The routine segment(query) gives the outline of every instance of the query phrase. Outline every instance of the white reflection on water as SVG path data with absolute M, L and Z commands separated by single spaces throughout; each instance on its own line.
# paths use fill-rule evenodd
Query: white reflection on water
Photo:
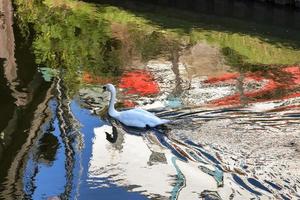
M 122 144 L 118 144 L 119 141 L 113 144 L 106 140 L 106 132 L 112 133 L 112 127 L 107 125 L 102 126 L 94 129 L 95 135 L 92 151 L 92 156 L 89 169 L 89 178 L 93 179 L 94 178 L 103 178 L 107 177 L 116 184 L 126 186 L 137 185 L 138 187 L 133 189 L 133 191 L 139 191 L 146 195 L 157 194 L 164 196 L 169 196 L 169 193 L 172 189 L 172 183 L 174 183 L 174 177 L 176 174 L 176 170 L 169 164 L 171 158 L 167 153 L 165 158 L 167 163 L 156 164 L 152 165 L 150 164 L 151 160 L 149 160 L 151 155 L 154 151 L 150 150 L 144 141 L 143 137 L 139 136 L 121 133 L 119 132 L 118 138 L 122 137 Z M 100 183 L 99 183 L 98 187 L 106 187 Z
M 109 187 L 107 180 L 111 183 L 121 186 L 126 187 L 129 191 L 141 193 L 151 199 L 155 197 L 161 199 L 199 199 L 200 196 L 205 197 L 215 197 L 215 199 L 246 199 L 255 198 L 268 199 L 277 193 L 268 186 L 260 188 L 250 184 L 247 181 L 248 176 L 237 174 L 227 169 L 218 159 L 205 152 L 205 149 L 187 143 L 174 140 L 169 138 L 156 130 L 148 130 L 135 135 L 127 132 L 119 125 L 114 126 L 104 125 L 94 129 L 95 136 L 93 140 L 92 155 L 89 165 L 88 174 L 88 181 L 93 189 L 99 189 Z

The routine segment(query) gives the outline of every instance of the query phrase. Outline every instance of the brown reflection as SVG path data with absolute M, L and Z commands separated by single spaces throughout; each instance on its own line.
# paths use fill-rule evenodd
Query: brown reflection
M 41 125 L 49 116 L 49 110 L 47 110 L 47 103 L 51 96 L 51 91 L 48 84 L 43 81 L 39 73 L 36 72 L 36 66 L 33 59 L 30 56 L 29 45 L 20 44 L 23 40 L 18 31 L 14 29 L 13 22 L 13 9 L 11 0 L 0 0 L 0 58 L 1 62 L 0 77 L 0 107 L 1 111 L 0 116 L 0 131 L 1 135 L 0 140 L 0 183 L 0 198 L 9 199 L 20 199 L 23 195 L 23 171 L 28 155 L 28 151 L 35 139 L 39 131 Z M 18 66 L 16 60 L 20 58 L 20 65 Z
M 0 58 L 5 58 L 4 67 L 4 76 L 6 77 L 9 87 L 12 92 L 11 95 L 16 99 L 15 104 L 18 106 L 24 106 L 28 104 L 29 100 L 29 95 L 25 92 L 18 90 L 17 88 L 20 82 L 17 72 L 18 70 L 15 57 L 15 40 L 13 26 L 13 11 L 12 2 L 9 0 L 0 0 L 0 10 L 1 14 L 0 21 Z
M 182 80 L 179 74 L 180 74 L 179 67 L 179 56 L 180 58 L 179 51 L 180 51 L 179 48 L 174 48 L 170 50 L 171 55 L 170 57 L 172 64 L 172 70 L 175 75 L 175 87 L 172 93 L 175 96 L 179 96 L 181 95 L 183 91 L 182 86 Z M 173 46 L 175 46 L 174 44 Z
M 4 144 L 0 148 L 0 159 L 1 157 L 1 152 L 10 145 L 12 139 L 12 135 L 19 127 L 17 127 L 20 122 L 22 115 L 27 114 L 28 109 L 32 110 L 32 101 L 37 98 L 34 96 L 39 96 L 41 92 L 45 91 L 43 79 L 37 71 L 32 55 L 30 53 L 30 46 L 20 34 L 18 28 L 13 26 L 13 9 L 11 0 L 0 0 L 0 57 L 1 63 L 0 76 L 0 108 L 2 112 L 0 114 L 0 130 L 1 136 L 0 141 Z M 19 61 L 19 66 L 17 66 L 17 58 Z M 29 124 L 22 124 L 23 127 Z
M 210 45 L 206 43 L 200 42 L 202 43 L 198 43 L 186 50 L 184 52 L 182 56 L 180 56 L 179 60 L 180 62 L 185 64 L 186 69 L 187 73 L 187 77 L 190 81 L 194 78 L 196 77 L 207 76 L 215 76 L 223 74 L 227 72 L 230 68 L 230 67 L 224 64 L 224 60 L 223 56 L 218 48 Z
M 4 77 L 4 68 L 3 70 L 4 59 L 0 59 L 0 101 L 0 108 L 1 112 L 0 117 L 0 130 L 3 130 L 8 124 L 8 120 L 11 118 L 13 118 L 14 112 L 14 108 L 15 106 L 13 102 L 14 102 L 14 99 L 11 97 L 9 88 L 7 86 L 7 81 Z M 3 140 L 3 135 L 2 138 Z M 1 155 L 1 150 L 0 153 Z
M 2 184 L 0 198 L 9 199 L 20 199 L 23 195 L 23 174 L 27 158 L 28 160 L 28 152 L 30 148 L 37 138 L 40 128 L 43 123 L 51 118 L 51 113 L 47 103 L 52 96 L 52 89 L 49 89 L 46 94 L 41 103 L 37 105 L 35 111 L 34 109 L 32 119 L 29 114 L 29 116 L 22 116 L 28 119 L 30 124 L 27 130 L 27 135 L 25 141 L 18 150 L 18 152 L 12 158 L 8 157 L 3 157 L 2 159 L 6 164 L 0 165 L 2 172 L 6 174 L 4 181 Z M 26 127 L 21 126 L 23 125 L 18 124 L 20 116 L 16 114 L 16 117 L 12 119 L 10 123 L 12 123 L 15 128 L 11 134 L 17 133 L 21 134 L 22 129 Z M 10 146 L 6 151 L 10 154 L 13 153 L 13 147 Z M 1 174 L 0 179 L 4 178 Z M 20 122 L 25 123 L 24 120 Z

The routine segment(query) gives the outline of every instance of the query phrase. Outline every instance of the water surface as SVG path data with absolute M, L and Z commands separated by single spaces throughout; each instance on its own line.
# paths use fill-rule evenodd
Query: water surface
M 200 199 L 299 199 L 299 162 L 300 72 L 298 43 L 288 36 L 299 30 L 294 22 L 290 32 L 286 37 L 281 33 L 285 28 L 267 34 L 259 29 L 253 32 L 238 25 L 235 30 L 225 21 L 219 19 L 220 15 L 210 11 L 204 12 L 207 19 L 212 19 L 218 25 L 208 26 L 204 20 L 171 24 L 185 19 L 176 18 L 168 22 L 166 16 L 156 16 L 129 6 L 113 7 L 88 3 L 63 1 L 59 5 L 47 0 L 43 3 L 36 1 L 27 2 L 20 0 L 15 2 L 16 18 L 12 18 L 12 12 L 5 12 L 5 17 L 10 17 L 17 23 L 13 26 L 11 20 L 0 34 L 8 40 L 1 52 L 0 99 L 1 114 L 0 119 L 1 138 L 0 153 L 0 199 Z M 107 115 L 108 94 L 102 93 L 102 83 L 113 82 L 118 90 L 118 109 L 127 109 L 131 107 L 141 107 L 173 122 L 165 126 L 142 130 L 124 126 Z M 187 46 L 170 36 L 171 32 L 189 38 L 192 42 Z M 258 20 L 259 24 L 271 29 L 265 21 Z M 191 25 L 195 27 L 188 34 L 186 28 Z M 222 13 L 229 18 L 238 14 Z M 239 21 L 251 25 L 255 22 Z

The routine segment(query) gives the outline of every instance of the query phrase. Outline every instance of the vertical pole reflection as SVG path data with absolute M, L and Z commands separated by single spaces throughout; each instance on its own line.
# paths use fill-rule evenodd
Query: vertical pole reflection
M 70 199 L 73 188 L 73 182 L 75 184 L 73 171 L 75 167 L 75 157 L 77 156 L 75 148 L 75 141 L 77 138 L 77 149 L 80 150 L 83 145 L 83 141 L 81 135 L 78 131 L 78 123 L 72 113 L 70 109 L 70 101 L 65 92 L 67 88 L 64 88 L 62 80 L 58 78 L 57 89 L 57 97 L 58 101 L 57 116 L 59 121 L 61 137 L 64 144 L 66 160 L 65 161 L 66 179 L 66 183 L 64 188 L 64 192 L 60 195 L 62 199 Z M 82 167 L 79 167 L 79 174 L 82 173 Z M 78 155 L 80 159 L 81 155 Z M 80 181 L 77 181 L 78 185 Z M 77 189 L 79 187 L 77 184 Z M 81 166 L 81 163 L 78 164 Z M 79 177 L 80 179 L 80 174 Z
M 178 197 L 180 191 L 184 186 L 185 188 L 185 179 L 184 175 L 181 171 L 177 164 L 176 163 L 177 158 L 176 157 L 172 157 L 172 163 L 176 170 L 177 174 L 177 180 L 175 185 L 171 193 L 171 200 L 176 200 Z

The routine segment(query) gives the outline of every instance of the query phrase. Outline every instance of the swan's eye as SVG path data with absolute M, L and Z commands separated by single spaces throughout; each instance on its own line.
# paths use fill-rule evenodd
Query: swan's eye
M 103 90 L 106 90 L 106 86 L 103 86 Z

